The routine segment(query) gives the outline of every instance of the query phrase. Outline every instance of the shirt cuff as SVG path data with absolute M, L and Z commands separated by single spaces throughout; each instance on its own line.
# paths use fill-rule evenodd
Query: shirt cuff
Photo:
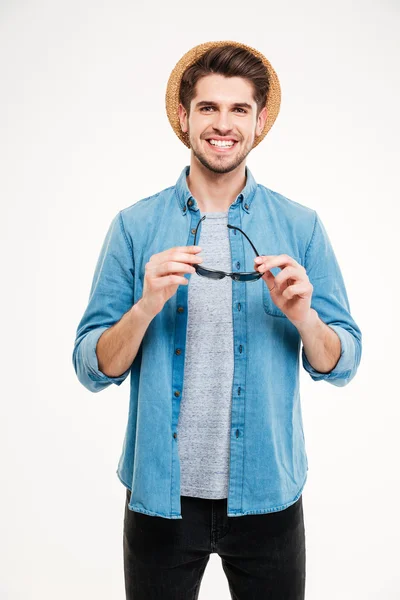
M 334 378 L 339 376 L 343 378 L 347 377 L 353 368 L 355 363 L 355 346 L 354 339 L 351 333 L 342 327 L 337 325 L 327 325 L 335 331 L 339 338 L 341 343 L 341 352 L 339 360 L 335 367 L 330 371 L 326 373 L 322 373 L 314 369 L 308 360 L 303 346 L 302 351 L 303 367 L 316 379 L 325 379 Z
M 92 330 L 85 336 L 81 343 L 82 360 L 84 361 L 84 365 L 90 379 L 94 381 L 114 383 L 120 385 L 125 379 L 129 373 L 130 367 L 121 375 L 117 377 L 110 377 L 104 374 L 99 368 L 96 350 L 98 340 L 102 334 L 108 327 L 103 326 Z

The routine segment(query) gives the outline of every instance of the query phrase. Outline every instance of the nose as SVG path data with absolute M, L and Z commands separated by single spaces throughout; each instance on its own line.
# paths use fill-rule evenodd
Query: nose
M 216 132 L 219 132 L 219 135 L 223 136 L 228 134 L 232 129 L 232 124 L 231 117 L 229 111 L 219 111 L 215 116 L 213 123 L 213 127 Z

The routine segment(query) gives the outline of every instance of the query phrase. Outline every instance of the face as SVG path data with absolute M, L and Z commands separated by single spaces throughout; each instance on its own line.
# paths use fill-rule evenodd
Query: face
M 207 168 L 216 173 L 227 173 L 233 170 L 241 164 L 252 149 L 256 135 L 260 135 L 263 129 L 267 115 L 265 106 L 256 118 L 257 105 L 253 98 L 252 84 L 247 80 L 240 77 L 234 77 L 228 78 L 219 74 L 212 74 L 201 78 L 196 84 L 196 94 L 191 102 L 189 119 L 183 106 L 179 104 L 179 115 L 182 131 L 188 132 L 190 145 L 194 156 Z M 233 141 L 233 146 L 225 147 L 214 145 L 209 140 L 220 140 Z

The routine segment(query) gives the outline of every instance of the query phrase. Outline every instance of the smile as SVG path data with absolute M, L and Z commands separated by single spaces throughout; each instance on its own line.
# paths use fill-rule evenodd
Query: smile
M 210 143 L 210 140 L 206 140 L 207 145 L 211 147 L 215 152 L 221 153 L 225 153 L 230 151 L 236 146 L 237 142 L 236 140 L 232 145 L 223 146 L 215 145 Z

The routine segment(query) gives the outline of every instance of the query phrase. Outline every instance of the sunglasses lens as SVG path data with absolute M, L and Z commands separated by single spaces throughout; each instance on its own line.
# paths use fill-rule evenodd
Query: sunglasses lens
M 212 271 L 197 265 L 197 273 L 202 276 L 215 280 L 219 280 L 224 278 L 226 276 L 222 273 L 217 271 Z
M 259 279 L 263 275 L 259 273 L 247 273 L 243 274 L 239 274 L 233 278 L 237 281 L 245 282 L 250 281 L 255 281 Z
M 210 270 L 204 267 L 197 265 L 196 271 L 198 275 L 206 277 L 213 280 L 221 280 L 226 276 L 224 272 Z M 255 272 L 251 272 L 249 273 L 236 273 L 232 274 L 232 279 L 236 281 L 245 282 L 252 281 L 256 281 L 261 278 L 262 274 Z

